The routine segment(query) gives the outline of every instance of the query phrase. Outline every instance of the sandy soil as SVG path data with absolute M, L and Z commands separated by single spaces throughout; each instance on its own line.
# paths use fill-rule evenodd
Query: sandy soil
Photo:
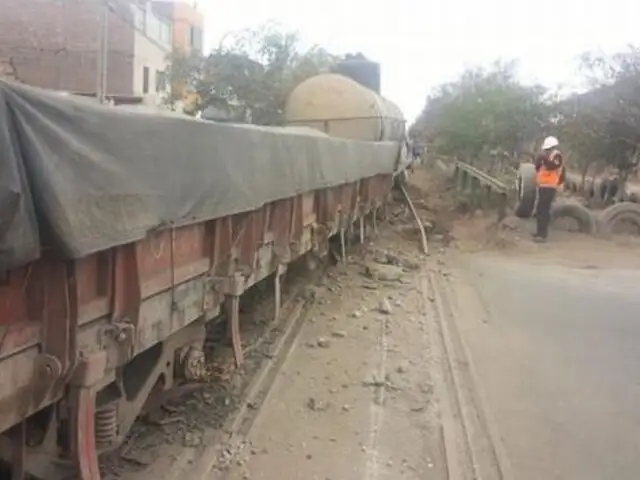
M 344 479 L 447 478 L 438 408 L 434 398 L 433 360 L 427 322 L 427 306 L 419 283 L 429 263 L 438 264 L 436 259 L 425 260 L 417 252 L 417 246 L 388 228 L 376 241 L 364 260 L 351 259 L 350 265 L 333 270 L 319 288 L 317 304 L 310 320 L 304 328 L 247 438 L 248 444 L 227 479 Z

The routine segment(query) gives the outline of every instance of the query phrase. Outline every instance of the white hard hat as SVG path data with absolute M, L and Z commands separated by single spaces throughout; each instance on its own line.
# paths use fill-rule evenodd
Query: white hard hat
M 559 142 L 557 138 L 553 136 L 550 136 L 545 138 L 542 145 L 542 149 L 545 150 L 553 148 L 558 146 Z

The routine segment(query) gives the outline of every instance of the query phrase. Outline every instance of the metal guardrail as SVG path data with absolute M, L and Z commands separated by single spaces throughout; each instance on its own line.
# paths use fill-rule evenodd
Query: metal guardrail
M 509 195 L 512 190 L 502 182 L 473 166 L 463 162 L 456 161 L 454 165 L 453 174 L 453 178 L 456 185 L 460 190 L 468 192 L 476 199 L 481 206 L 486 207 L 497 207 L 499 220 L 502 220 L 506 215 Z
M 507 193 L 509 189 L 504 183 L 498 180 L 479 169 L 466 163 L 457 161 L 454 166 L 454 178 L 458 176 L 462 183 L 475 181 L 496 191 L 496 192 Z

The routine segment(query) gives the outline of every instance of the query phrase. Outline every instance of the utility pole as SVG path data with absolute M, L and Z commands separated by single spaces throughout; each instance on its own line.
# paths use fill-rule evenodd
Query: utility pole
M 108 48 L 108 37 L 109 5 L 108 0 L 101 0 L 100 12 L 99 39 L 97 58 L 96 92 L 96 97 L 99 103 L 104 104 L 106 99 L 107 88 Z

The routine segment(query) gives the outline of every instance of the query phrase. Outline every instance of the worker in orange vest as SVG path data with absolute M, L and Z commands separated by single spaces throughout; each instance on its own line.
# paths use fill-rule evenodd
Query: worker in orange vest
M 537 194 L 537 206 L 536 211 L 537 229 L 533 239 L 538 242 L 545 242 L 547 237 L 551 218 L 551 208 L 556 195 L 557 189 L 564 183 L 565 177 L 564 159 L 558 148 L 560 143 L 556 137 L 550 136 L 544 139 L 542 147 L 543 153 L 536 158 L 535 166 L 536 170 Z

